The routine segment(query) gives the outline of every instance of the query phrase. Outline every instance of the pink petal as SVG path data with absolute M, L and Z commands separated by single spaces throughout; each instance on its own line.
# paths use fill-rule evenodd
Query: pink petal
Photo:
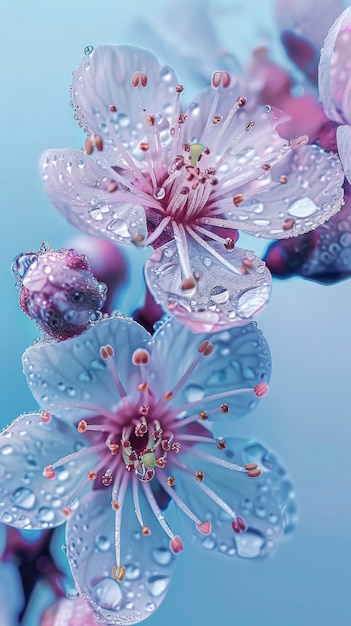
M 49 150 L 42 155 L 40 167 L 46 193 L 59 212 L 72 224 L 79 229 L 91 235 L 104 236 L 117 243 L 129 243 L 137 236 L 146 237 L 146 228 L 145 211 L 142 205 L 142 200 L 121 189 L 109 192 L 109 184 L 116 179 L 115 172 L 103 167 L 80 151 L 67 149 L 68 150 Z
M 97 626 L 99 624 L 95 621 L 93 613 L 90 607 L 81 598 L 73 599 L 61 598 L 47 609 L 43 615 L 39 626 L 61 626 L 65 625 L 74 626 Z
M 326 114 L 330 119 L 342 124 L 345 123 L 351 123 L 351 85 L 350 76 L 351 24 L 351 8 L 347 8 L 334 23 L 327 36 L 321 53 L 319 69 L 319 86 L 320 98 Z

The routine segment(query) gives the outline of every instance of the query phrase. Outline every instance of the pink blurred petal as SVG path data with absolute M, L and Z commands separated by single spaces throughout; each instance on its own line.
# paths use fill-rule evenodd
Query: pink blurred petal
M 81 599 L 68 599 L 64 598 L 57 601 L 46 610 L 43 615 L 40 622 L 40 626 L 97 626 L 105 623 L 103 622 L 96 622 L 92 611 L 88 604 Z

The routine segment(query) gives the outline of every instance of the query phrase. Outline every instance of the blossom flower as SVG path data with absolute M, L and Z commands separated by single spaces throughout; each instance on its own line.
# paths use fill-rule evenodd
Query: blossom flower
M 43 408 L 39 412 L 20 416 L 0 434 L 1 520 L 21 528 L 50 528 L 68 519 L 66 533 L 67 554 L 78 590 L 91 606 L 97 618 L 111 624 L 135 623 L 152 614 L 166 594 L 177 553 L 183 551 L 183 540 L 175 534 L 165 516 L 165 509 L 172 500 L 188 532 L 206 550 L 243 558 L 255 558 L 269 554 L 294 523 L 295 507 L 291 484 L 278 460 L 260 444 L 252 440 L 215 438 L 208 426 L 210 421 L 234 419 L 251 410 L 266 392 L 270 371 L 270 356 L 266 342 L 254 323 L 210 335 L 196 335 L 173 319 L 167 321 L 151 336 L 138 324 L 130 319 L 112 316 L 98 321 L 81 335 L 62 341 L 43 340 L 27 349 L 23 358 L 24 371 L 33 395 Z
M 306 146 L 307 137 L 297 137 L 291 142 L 281 138 L 274 128 L 275 119 L 268 108 L 251 106 L 227 71 L 214 71 L 211 84 L 183 112 L 180 100 L 183 89 L 171 68 L 160 65 L 152 53 L 132 47 L 100 46 L 85 56 L 73 76 L 72 101 L 76 118 L 87 133 L 85 152 L 74 150 L 49 150 L 42 156 L 41 169 L 46 192 L 56 207 L 71 223 L 90 234 L 109 238 L 117 242 L 152 246 L 156 249 L 145 265 L 146 279 L 151 292 L 161 306 L 197 332 L 211 332 L 247 323 L 264 308 L 269 298 L 270 275 L 263 262 L 252 253 L 235 246 L 238 228 L 257 237 L 282 238 L 299 235 L 314 229 L 340 209 L 343 195 L 343 175 L 338 158 L 317 146 Z M 98 159 L 90 158 L 95 149 Z

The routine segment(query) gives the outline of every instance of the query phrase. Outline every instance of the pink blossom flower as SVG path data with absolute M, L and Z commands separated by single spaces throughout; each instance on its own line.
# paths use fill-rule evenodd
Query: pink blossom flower
M 68 519 L 66 539 L 68 557 L 77 588 L 90 605 L 97 618 L 110 624 L 135 623 L 151 615 L 165 596 L 176 560 L 174 556 L 183 550 L 183 540 L 174 532 L 166 518 L 166 508 L 171 501 L 177 508 L 186 532 L 206 550 L 244 558 L 255 558 L 271 553 L 294 522 L 295 507 L 291 484 L 277 459 L 259 443 L 249 440 L 215 438 L 208 425 L 219 419 L 224 424 L 251 410 L 266 392 L 270 369 L 270 356 L 266 342 L 254 323 L 209 336 L 196 335 L 173 319 L 166 321 L 152 337 L 134 321 L 121 317 L 112 317 L 98 321 L 81 335 L 60 342 L 43 340 L 28 349 L 23 356 L 24 371 L 33 395 L 43 408 L 37 413 L 22 415 L 0 434 L 2 520 L 21 528 L 50 528 Z
M 316 146 L 306 146 L 307 137 L 295 138 L 292 143 L 282 139 L 274 129 L 274 118 L 262 107 L 251 107 L 227 71 L 215 71 L 212 78 L 212 86 L 200 93 L 186 111 L 182 110 L 180 100 L 183 89 L 170 67 L 160 65 L 151 53 L 131 47 L 102 46 L 85 56 L 73 77 L 72 100 L 76 118 L 88 135 L 85 152 L 74 150 L 49 150 L 42 156 L 41 169 L 46 191 L 55 206 L 71 223 L 90 234 L 109 238 L 117 242 L 152 246 L 156 249 L 146 264 L 145 275 L 151 292 L 159 304 L 197 332 L 210 332 L 248 323 L 268 303 L 270 288 L 270 275 L 263 262 L 252 253 L 235 246 L 237 227 L 257 237 L 282 238 L 303 234 L 315 228 L 340 209 L 342 201 L 343 174 L 337 157 Z M 96 161 L 90 156 L 95 149 Z

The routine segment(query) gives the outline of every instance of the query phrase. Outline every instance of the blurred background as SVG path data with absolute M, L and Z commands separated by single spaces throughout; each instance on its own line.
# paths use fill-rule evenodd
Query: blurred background
M 258 321 L 271 347 L 273 370 L 270 392 L 253 414 L 232 425 L 233 436 L 257 438 L 277 454 L 288 470 L 295 487 L 299 508 L 299 522 L 295 531 L 272 558 L 258 562 L 224 559 L 188 544 L 181 555 L 171 588 L 161 608 L 148 621 L 149 626 L 232 623 L 238 626 L 327 626 L 351 620 L 350 576 L 351 518 L 349 468 L 351 432 L 350 401 L 350 378 L 351 334 L 347 327 L 351 317 L 350 280 L 327 286 L 296 277 L 283 281 L 274 279 L 271 302 Z M 297 83 L 301 81 L 280 42 L 273 0 L 215 0 L 172 3 L 172 22 L 167 17 L 168 1 L 81 0 L 53 2 L 46 0 L 17 0 L 2 7 L 1 99 L 2 138 L 1 165 L 1 290 L 4 318 L 0 327 L 2 362 L 0 427 L 5 426 L 19 414 L 37 408 L 22 375 L 21 354 L 37 335 L 34 323 L 21 312 L 10 268 L 13 258 L 20 252 L 38 249 L 42 241 L 49 241 L 54 249 L 64 246 L 79 234 L 50 206 L 43 192 L 37 166 L 40 153 L 50 147 L 80 147 L 84 142 L 83 133 L 74 120 L 69 103 L 70 78 L 87 45 L 130 43 L 154 48 L 161 58 L 174 66 L 181 82 L 186 82 L 188 95 L 205 85 L 205 74 L 216 68 L 210 52 L 229 52 L 231 64 L 247 64 L 254 48 L 267 45 L 273 59 L 295 74 Z M 140 250 L 124 248 L 127 275 L 115 298 L 114 308 L 129 314 L 144 302 L 142 266 L 149 253 Z M 0 602 L 9 602 L 14 609 L 4 626 L 17 626 L 22 603 L 21 583 L 14 570 L 9 590 L 1 578 Z M 39 626 L 39 610 L 53 600 L 44 584 L 24 613 L 23 626 Z M 251 247 L 261 254 L 267 246 L 248 237 L 239 245 Z M 186 62 L 189 48 L 194 52 L 192 64 Z M 331 0 L 320 1 L 319 6 L 330 5 Z M 188 45 L 182 49 L 182 36 Z

